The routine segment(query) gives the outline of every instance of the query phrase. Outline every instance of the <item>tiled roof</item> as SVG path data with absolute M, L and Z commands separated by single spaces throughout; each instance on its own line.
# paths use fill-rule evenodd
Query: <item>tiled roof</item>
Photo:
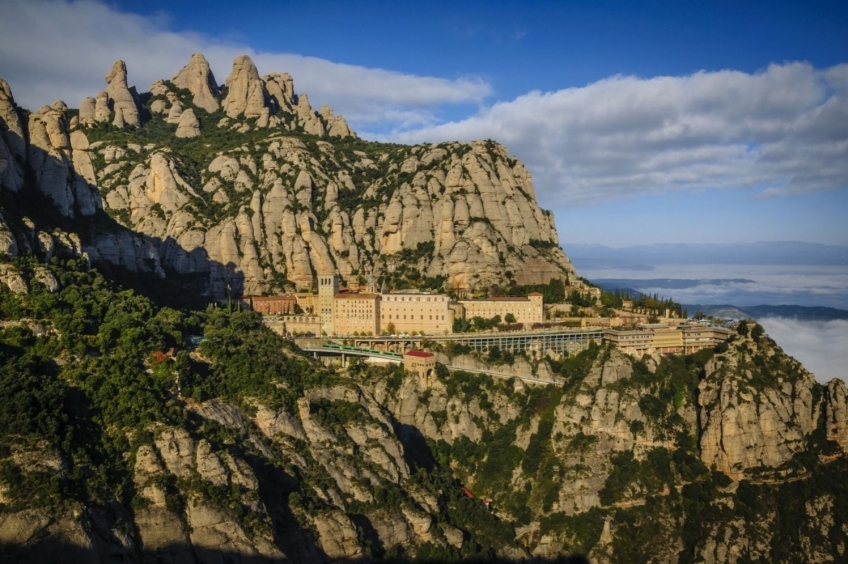
M 405 355 L 417 357 L 422 358 L 429 358 L 434 356 L 433 354 L 425 351 L 414 350 L 410 350 L 405 353 Z

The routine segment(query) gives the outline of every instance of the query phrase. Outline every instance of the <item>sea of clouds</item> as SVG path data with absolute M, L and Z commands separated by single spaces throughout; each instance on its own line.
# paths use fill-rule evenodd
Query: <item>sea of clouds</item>
M 782 347 L 785 352 L 798 360 L 823 383 L 836 377 L 848 381 L 848 320 L 818 321 L 800 321 L 796 319 L 776 317 L 767 317 L 759 320 L 768 335 Z
M 579 268 L 580 274 L 588 279 L 625 278 L 634 280 L 633 288 L 648 294 L 657 293 L 681 303 L 692 303 L 710 305 L 732 304 L 736 306 L 777 305 L 823 306 L 848 310 L 848 266 L 796 265 L 743 265 L 705 264 L 701 265 L 656 265 L 650 270 L 639 271 L 619 268 Z M 671 289 L 637 283 L 637 279 L 658 279 L 662 278 L 707 280 L 716 279 L 743 279 L 749 282 L 713 284 L 706 283 L 683 289 Z
M 710 264 L 706 265 L 656 265 L 650 270 L 639 271 L 613 268 L 581 269 L 581 274 L 589 279 L 614 278 L 634 279 L 633 288 L 649 294 L 657 293 L 681 303 L 713 305 L 731 304 L 737 306 L 776 305 L 824 306 L 848 310 L 848 266 L 788 265 L 736 265 Z M 780 317 L 759 318 L 767 334 L 789 354 L 797 359 L 823 383 L 835 377 L 848 380 L 848 320 L 810 321 Z M 751 282 L 712 284 L 706 283 L 688 288 L 671 290 L 667 288 L 640 286 L 635 279 L 745 279 Z

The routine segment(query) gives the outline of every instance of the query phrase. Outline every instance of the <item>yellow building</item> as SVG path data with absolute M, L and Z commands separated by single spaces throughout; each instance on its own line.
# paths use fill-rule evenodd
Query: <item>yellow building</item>
M 395 334 L 408 334 L 414 331 L 421 334 L 443 335 L 452 332 L 454 313 L 450 306 L 450 298 L 444 294 L 392 293 L 381 295 L 380 314 L 380 327 L 382 331 L 390 331 L 389 326 L 393 325 Z
M 674 327 L 665 326 L 667 327 L 653 327 L 649 329 L 653 334 L 653 348 L 658 352 L 662 354 L 675 354 L 683 352 L 683 332 Z
M 303 312 L 312 315 L 318 315 L 319 309 L 319 295 L 311 292 L 299 292 L 294 294 L 297 304 Z
M 543 294 L 534 292 L 525 297 L 499 297 L 480 300 L 458 300 L 464 309 L 466 320 L 475 317 L 480 317 L 486 319 L 490 319 L 496 316 L 500 316 L 503 322 L 506 322 L 506 315 L 511 314 L 515 317 L 517 323 L 541 323 L 544 319 Z
M 372 293 L 345 293 L 335 296 L 333 328 L 336 335 L 351 335 L 355 333 L 369 335 L 380 335 L 380 317 L 381 295 Z

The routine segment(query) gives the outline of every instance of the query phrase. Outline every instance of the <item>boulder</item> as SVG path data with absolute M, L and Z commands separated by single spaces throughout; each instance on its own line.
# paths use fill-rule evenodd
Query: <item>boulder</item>
M 200 135 L 200 123 L 192 109 L 187 109 L 181 114 L 175 136 L 181 138 L 191 138 Z

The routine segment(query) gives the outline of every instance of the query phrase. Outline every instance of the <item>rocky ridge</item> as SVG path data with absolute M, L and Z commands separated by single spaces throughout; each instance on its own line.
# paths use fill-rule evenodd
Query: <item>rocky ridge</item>
M 25 131 L 9 88 L 4 81 L 0 98 L 0 194 L 34 190 L 50 199 L 62 218 L 90 217 L 104 210 L 125 229 L 80 230 L 82 254 L 124 267 L 190 275 L 206 279 L 206 294 L 221 296 L 227 287 L 248 294 L 312 287 L 317 272 L 337 272 L 353 287 L 372 276 L 403 284 L 470 289 L 497 283 L 544 283 L 554 277 L 577 279 L 558 242 L 552 215 L 538 208 L 530 173 L 494 141 L 407 146 L 360 142 L 343 118 L 325 106 L 314 112 L 305 94 L 295 95 L 292 77 L 286 74 L 260 75 L 248 56 L 237 57 L 224 87 L 219 89 L 206 59 L 199 53 L 170 81 L 158 80 L 142 95 L 127 85 L 127 65 L 118 60 L 106 76 L 107 89 L 94 98 L 86 98 L 75 113 L 59 102 L 30 115 Z M 37 247 L 35 240 L 56 226 L 39 224 L 33 235 L 4 219 L 1 251 L 10 254 Z M 31 169 L 35 179 L 27 186 L 23 180 Z
M 1 307 L 22 316 L 0 326 L 0 386 L 15 415 L 0 414 L 8 430 L 0 438 L 0 547 L 12 547 L 18 561 L 64 558 L 79 562 L 156 561 L 327 562 L 345 559 L 499 557 L 514 559 L 585 553 L 594 561 L 743 562 L 752 560 L 833 562 L 843 560 L 848 543 L 846 385 L 839 379 L 822 386 L 756 326 L 742 322 L 729 342 L 687 357 L 646 356 L 637 360 L 612 347 L 594 347 L 569 358 L 501 357 L 498 366 L 479 354 L 456 358 L 448 346 L 438 358 L 475 369 L 488 365 L 493 373 L 538 374 L 556 383 L 546 386 L 455 371 L 427 383 L 397 367 L 369 367 L 357 362 L 341 373 L 300 356 L 247 312 L 182 313 L 157 307 L 131 292 L 110 291 L 100 276 L 74 260 L 66 269 L 56 260 L 44 265 L 30 258 L 14 274 L 22 292 L 0 289 Z M 207 338 L 197 349 L 164 352 L 199 331 Z M 99 415 L 88 422 L 81 406 L 65 412 L 82 394 Z M 50 430 L 50 422 L 73 422 L 68 440 Z M 74 302 L 90 310 L 88 324 L 74 323 Z M 31 301 L 44 316 L 55 303 L 54 316 L 22 317 Z M 44 350 L 57 359 L 30 363 Z M 492 500 L 493 514 L 487 511 L 479 498 Z
M 635 530 L 651 531 L 650 555 L 674 563 L 687 553 L 704 562 L 734 562 L 768 557 L 782 541 L 777 538 L 778 514 L 788 509 L 771 506 L 782 484 L 814 483 L 817 479 L 806 454 L 813 449 L 811 441 L 829 440 L 816 455 L 829 479 L 836 479 L 846 461 L 846 385 L 840 379 L 823 386 L 795 360 L 788 357 L 756 326 L 741 325 L 739 333 L 714 353 L 708 350 L 693 362 L 653 356 L 637 361 L 613 348 L 585 354 L 581 369 L 573 358 L 551 375 L 559 384 L 540 396 L 518 380 L 498 381 L 468 375 L 437 381 L 428 389 L 416 378 L 407 378 L 399 385 L 389 380 L 374 380 L 371 385 L 376 398 L 401 422 L 438 444 L 454 471 L 476 494 L 490 498 L 502 517 L 524 525 L 515 529 L 518 541 L 534 555 L 544 557 L 591 549 L 592 562 L 639 561 L 649 556 L 632 548 Z M 796 539 L 817 562 L 837 561 L 845 555 L 848 524 L 832 506 L 832 493 L 810 500 L 800 493 L 788 494 L 800 496 L 805 513 L 791 517 L 805 532 Z M 697 539 L 687 532 L 686 516 L 676 508 L 703 479 L 710 483 L 710 472 L 720 477 L 710 499 Z M 734 507 L 749 512 L 736 520 L 721 512 L 724 506 Z M 508 372 L 513 366 L 491 366 L 493 372 Z M 744 488 L 743 506 L 736 496 L 739 487 Z M 750 517 L 750 510 L 761 512 L 755 520 Z M 528 363 L 517 356 L 514 366 Z M 585 530 L 595 531 L 587 541 Z

